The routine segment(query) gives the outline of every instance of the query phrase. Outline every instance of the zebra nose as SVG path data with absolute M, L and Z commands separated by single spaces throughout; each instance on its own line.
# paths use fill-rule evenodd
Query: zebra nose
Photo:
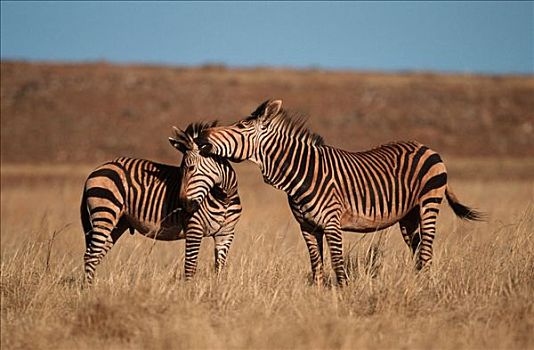
M 210 154 L 212 149 L 212 145 L 208 143 L 205 143 L 199 147 L 201 155 L 206 156 Z
M 206 132 L 202 132 L 195 140 L 195 141 L 199 147 L 201 147 L 209 143 L 207 139 L 207 135 L 208 136 Z
M 196 142 L 200 150 L 201 154 L 206 155 L 211 151 L 212 147 L 212 146 L 208 140 L 207 138 L 208 134 L 205 132 L 203 132 L 196 140 Z

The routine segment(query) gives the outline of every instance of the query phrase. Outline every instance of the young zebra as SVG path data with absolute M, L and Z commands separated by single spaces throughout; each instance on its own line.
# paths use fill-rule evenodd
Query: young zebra
M 84 258 L 86 280 L 90 285 L 93 281 L 96 266 L 127 229 L 133 234 L 135 230 L 147 237 L 159 240 L 172 240 L 185 239 L 185 276 L 187 280 L 194 275 L 202 236 L 212 236 L 215 243 L 215 268 L 217 273 L 221 271 L 226 261 L 227 254 L 233 239 L 235 226 L 240 217 L 241 209 L 240 199 L 238 194 L 236 175 L 228 161 L 218 157 L 208 157 L 200 156 L 198 148 L 193 140 L 204 129 L 215 124 L 190 124 L 184 132 L 175 128 L 176 138 L 169 138 L 170 143 L 184 155 L 181 167 L 159 164 L 146 160 L 123 157 L 101 165 L 91 173 L 86 181 L 81 204 L 81 218 L 85 235 L 86 249 Z
M 201 153 L 218 155 L 234 161 L 250 160 L 259 165 L 265 182 L 287 193 L 291 210 L 299 224 L 308 248 L 315 282 L 321 284 L 323 279 L 323 234 L 330 248 L 332 264 L 339 284 L 345 284 L 347 278 L 343 260 L 342 231 L 371 232 L 388 227 L 398 222 L 405 241 L 417 258 L 416 267 L 420 269 L 430 264 L 432 256 L 432 246 L 440 203 L 445 196 L 457 216 L 470 220 L 480 220 L 480 214 L 459 203 L 447 183 L 446 169 L 439 155 L 427 147 L 416 142 L 399 142 L 386 145 L 364 152 L 350 152 L 326 145 L 321 137 L 307 130 L 302 119 L 292 120 L 282 108 L 281 100 L 269 100 L 261 104 L 250 116 L 227 127 L 216 127 L 204 130 L 197 141 L 201 148 Z

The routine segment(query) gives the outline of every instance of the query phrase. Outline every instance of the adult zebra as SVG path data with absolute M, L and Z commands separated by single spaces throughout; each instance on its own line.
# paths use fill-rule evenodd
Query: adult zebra
M 432 248 L 439 207 L 444 195 L 458 217 L 470 220 L 477 220 L 481 217 L 479 213 L 459 203 L 447 183 L 446 169 L 439 155 L 427 147 L 416 142 L 400 142 L 384 145 L 368 151 L 354 153 L 323 144 L 323 139 L 306 128 L 302 119 L 291 119 L 283 109 L 281 100 L 268 100 L 259 106 L 250 116 L 227 127 L 215 127 L 204 130 L 197 140 L 203 154 L 213 154 L 228 158 L 233 161 L 250 160 L 259 165 L 265 182 L 287 193 L 291 210 L 299 223 L 309 251 L 315 283 L 321 283 L 323 276 L 323 234 L 330 248 L 332 264 L 339 284 L 345 284 L 347 278 L 343 260 L 342 231 L 370 232 L 385 228 L 399 222 L 404 240 L 417 256 L 417 269 L 431 264 Z
M 176 138 L 169 138 L 170 143 L 184 155 L 181 166 L 177 167 L 157 163 L 147 160 L 122 157 L 101 165 L 91 173 L 86 181 L 81 204 L 81 217 L 85 234 L 86 250 L 84 258 L 86 281 L 92 284 L 96 267 L 105 255 L 128 228 L 133 235 L 135 230 L 148 237 L 159 240 L 174 240 L 185 239 L 185 279 L 191 278 L 195 273 L 202 236 L 212 236 L 215 243 L 215 269 L 219 273 L 226 261 L 227 254 L 233 239 L 235 226 L 240 217 L 241 209 L 240 199 L 238 194 L 236 175 L 228 161 L 217 156 L 209 157 L 200 156 L 198 148 L 193 140 L 204 129 L 215 125 L 196 123 L 188 126 L 184 132 L 175 128 Z

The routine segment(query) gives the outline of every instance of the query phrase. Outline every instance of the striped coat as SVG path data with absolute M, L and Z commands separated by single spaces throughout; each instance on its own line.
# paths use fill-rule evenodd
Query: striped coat
M 91 284 L 97 265 L 127 229 L 133 234 L 135 230 L 149 238 L 165 241 L 186 239 L 185 275 L 187 279 L 192 277 L 196 269 L 196 263 L 202 237 L 209 236 L 214 238 L 216 255 L 215 264 L 218 273 L 225 264 L 228 251 L 233 239 L 235 226 L 240 217 L 241 209 L 240 199 L 237 190 L 237 181 L 235 173 L 228 162 L 220 158 L 200 156 L 193 139 L 207 124 L 193 124 L 188 127 L 185 132 L 177 131 L 176 137 L 170 139 L 171 144 L 184 154 L 181 167 L 160 164 L 147 160 L 122 157 L 101 165 L 90 174 L 86 180 L 81 205 L 81 215 L 86 244 L 85 263 L 86 280 Z M 195 198 L 189 196 L 192 179 L 197 180 Z
M 236 161 L 248 159 L 258 164 L 267 183 L 287 193 L 291 209 L 300 226 L 309 251 L 315 282 L 320 283 L 323 278 L 323 236 L 327 240 L 338 282 L 343 285 L 347 279 L 343 259 L 342 231 L 371 232 L 399 223 L 405 241 L 417 258 L 416 267 L 420 269 L 430 264 L 437 216 L 442 199 L 446 198 L 456 214 L 462 218 L 474 220 L 481 218 L 478 213 L 459 203 L 448 185 L 446 168 L 439 154 L 418 142 L 399 142 L 381 146 L 365 152 L 351 152 L 325 145 L 322 138 L 306 129 L 302 120 L 290 118 L 281 107 L 281 101 L 270 101 L 261 104 L 250 116 L 227 127 L 216 127 L 205 130 L 197 140 L 204 154 L 215 154 Z

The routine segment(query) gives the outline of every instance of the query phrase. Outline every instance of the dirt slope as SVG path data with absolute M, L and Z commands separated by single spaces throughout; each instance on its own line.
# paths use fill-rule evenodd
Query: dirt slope
M 401 139 L 416 139 L 447 155 L 466 156 L 534 156 L 534 77 L 505 77 L 423 74 L 393 74 L 274 69 L 231 69 L 215 66 L 188 68 L 145 66 L 122 66 L 103 63 L 79 64 L 53 64 L 14 62 L 1 62 L 1 158 L 3 163 L 100 162 L 119 155 L 129 155 L 173 162 L 175 154 L 167 141 L 172 125 L 184 127 L 191 121 L 218 119 L 228 122 L 247 115 L 266 98 L 282 98 L 287 109 L 309 116 L 309 124 L 312 129 L 325 137 L 327 143 L 353 150 L 365 149 L 384 142 Z

